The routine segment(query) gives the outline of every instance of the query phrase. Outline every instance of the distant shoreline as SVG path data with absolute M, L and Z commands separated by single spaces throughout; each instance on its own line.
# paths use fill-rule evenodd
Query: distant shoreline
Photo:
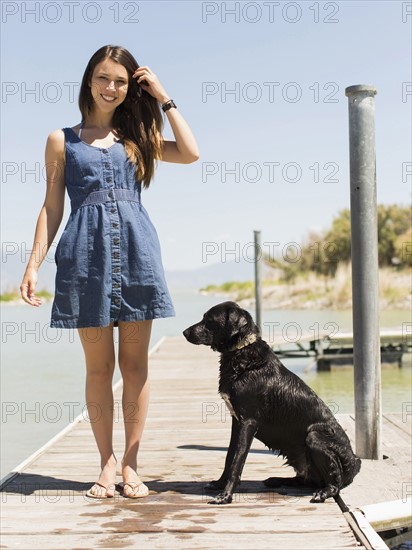
M 28 305 L 21 297 L 20 299 L 6 300 L 0 300 L 0 305 L 3 306 L 11 306 L 24 305 L 22 304 Z M 42 303 L 50 302 L 54 299 L 52 298 L 46 298 L 42 297 Z
M 21 297 L 20 291 L 13 287 L 13 290 L 1 293 L 0 296 L 0 304 L 4 305 L 8 304 L 13 305 L 23 304 L 26 303 Z M 36 296 L 42 300 L 42 302 L 46 302 L 54 300 L 54 294 L 43 288 L 42 290 L 36 292 Z
M 302 275 L 297 277 L 291 282 L 285 282 L 278 279 L 266 279 L 262 281 L 262 308 L 268 310 L 284 309 L 293 310 L 302 310 L 306 309 L 321 310 L 329 309 L 336 310 L 352 310 L 352 290 L 351 267 L 342 265 L 338 268 L 335 278 L 326 277 L 312 273 Z M 411 270 L 396 271 L 389 268 L 381 268 L 379 272 L 379 309 L 402 310 L 412 310 L 412 297 Z M 242 282 L 235 281 L 218 286 L 210 285 L 200 290 L 205 295 L 211 295 L 234 301 L 246 308 L 255 306 L 254 281 Z

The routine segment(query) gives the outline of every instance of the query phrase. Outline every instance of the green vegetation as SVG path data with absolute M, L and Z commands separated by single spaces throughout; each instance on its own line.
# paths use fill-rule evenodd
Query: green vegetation
M 10 302 L 18 300 L 22 299 L 21 298 L 21 294 L 19 290 L 15 288 L 11 291 L 0 294 L 0 301 L 5 302 Z M 46 300 L 52 300 L 54 295 L 47 290 L 45 289 L 41 289 L 43 290 L 36 291 L 36 296 L 40 298 L 44 298 Z
M 284 282 L 293 282 L 297 276 L 307 272 L 312 272 L 329 277 L 334 277 L 340 263 L 349 264 L 351 259 L 351 237 L 350 214 L 349 209 L 343 209 L 332 222 L 331 227 L 322 233 L 311 233 L 305 242 L 300 246 L 299 255 L 293 254 L 293 259 L 286 258 L 278 259 L 265 255 L 264 260 L 269 266 L 283 270 L 283 274 L 281 278 Z M 410 208 L 394 205 L 378 205 L 378 246 L 379 268 L 394 266 L 400 269 L 412 266 L 412 241 L 411 212 Z
M 340 212 L 327 230 L 317 233 L 311 233 L 300 246 L 294 243 L 282 250 L 282 257 L 270 257 L 264 254 L 263 259 L 272 279 L 263 281 L 263 295 L 266 306 L 283 307 L 310 307 L 351 308 L 351 242 L 350 211 L 346 209 Z M 412 265 L 412 229 L 410 208 L 394 205 L 378 205 L 378 241 L 380 294 L 382 306 L 402 309 L 411 306 L 410 269 Z M 238 283 L 232 281 L 219 286 L 211 285 L 201 290 L 213 293 L 226 293 L 235 301 L 254 299 L 254 281 Z
M 217 293 L 221 292 L 226 293 L 235 293 L 239 300 L 251 297 L 254 291 L 254 284 L 251 280 L 246 282 L 227 282 L 222 285 L 218 286 L 214 285 L 209 285 L 201 290 L 201 291 L 213 293 Z
M 234 281 L 230 281 L 225 283 L 221 285 L 209 285 L 201 289 L 200 288 L 201 292 L 216 294 L 222 293 L 229 294 L 234 294 L 238 300 L 253 298 L 254 294 L 254 288 L 255 286 L 253 281 L 238 282 Z M 274 284 L 274 280 L 262 280 L 262 286 L 268 286 Z

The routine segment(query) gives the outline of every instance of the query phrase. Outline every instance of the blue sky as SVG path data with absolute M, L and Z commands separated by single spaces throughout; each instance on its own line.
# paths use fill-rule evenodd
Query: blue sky
M 345 87 L 357 84 L 376 85 L 376 132 L 378 203 L 410 204 L 412 175 L 402 177 L 402 170 L 411 160 L 411 115 L 412 93 L 410 65 L 412 2 L 225 2 L 175 1 L 125 2 L 112 0 L 96 2 L 2 2 L 2 122 L 1 131 L 2 177 L 2 241 L 30 249 L 36 221 L 45 196 L 44 150 L 48 133 L 56 129 L 77 124 L 81 118 L 77 105 L 78 86 L 90 56 L 103 44 L 119 44 L 129 49 L 141 65 L 147 65 L 155 72 L 193 130 L 200 149 L 200 161 L 190 165 L 160 164 L 150 189 L 143 194 L 143 201 L 158 231 L 166 270 L 192 269 L 241 257 L 253 238 L 253 229 L 261 229 L 263 242 L 279 243 L 278 251 L 292 241 L 301 242 L 310 231 L 328 227 L 338 211 L 349 206 L 348 108 Z M 65 214 L 55 241 L 59 239 L 70 212 L 70 204 L 66 195 Z M 164 137 L 173 138 L 166 119 Z

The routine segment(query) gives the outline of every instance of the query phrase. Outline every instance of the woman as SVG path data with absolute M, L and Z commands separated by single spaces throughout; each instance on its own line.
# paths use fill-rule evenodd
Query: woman
M 86 494 L 94 498 L 114 497 L 117 461 L 113 448 L 113 402 L 112 381 L 115 364 L 113 326 L 119 329 L 119 366 L 123 380 L 122 404 L 125 423 L 125 449 L 121 464 L 123 482 L 122 489 L 124 497 L 137 498 L 147 496 L 148 490 L 137 475 L 137 455 L 146 417 L 149 397 L 148 366 L 148 349 L 153 318 L 175 316 L 174 309 L 164 277 L 159 243 L 155 229 L 141 203 L 141 187 L 148 187 L 154 174 L 154 167 L 158 160 L 187 164 L 196 161 L 199 157 L 196 141 L 189 127 L 154 73 L 146 66 L 140 67 L 132 55 L 123 47 L 108 45 L 99 49 L 91 58 L 85 70 L 79 94 L 79 106 L 82 116 L 81 124 L 52 132 L 48 137 L 46 149 L 47 192 L 37 222 L 33 248 L 20 288 L 23 300 L 34 307 L 41 306 L 41 301 L 35 294 L 39 268 L 56 234 L 62 219 L 66 186 L 71 202 L 71 213 L 55 252 L 57 269 L 55 296 L 53 301 L 50 327 L 77 328 L 84 351 L 86 363 L 86 400 L 91 424 L 101 459 L 101 472 L 99 478 Z M 176 141 L 165 141 L 162 137 L 163 120 L 160 105 L 166 114 Z

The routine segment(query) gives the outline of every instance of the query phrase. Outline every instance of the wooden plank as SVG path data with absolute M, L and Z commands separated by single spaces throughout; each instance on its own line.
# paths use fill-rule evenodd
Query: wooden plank
M 354 510 L 356 511 L 345 512 L 345 516 L 349 524 L 357 534 L 358 538 L 362 544 L 364 544 L 368 550 L 389 550 L 389 548 L 380 536 L 375 531 L 367 521 L 361 512 Z
M 352 484 L 341 491 L 341 497 L 347 506 L 354 509 L 367 505 L 388 501 L 403 499 L 410 495 L 410 489 L 412 485 L 412 440 L 407 434 L 409 429 L 400 429 L 406 427 L 401 422 L 401 414 L 393 414 L 389 415 L 385 413 L 382 419 L 382 434 L 383 442 L 382 447 L 385 458 L 378 461 L 362 459 L 361 469 Z M 355 420 L 353 415 L 337 415 L 338 420 L 346 430 L 354 450 L 356 450 L 355 439 Z
M 393 529 L 397 529 L 405 527 L 412 528 L 412 500 L 410 497 L 403 500 L 391 501 L 362 507 L 362 512 L 369 523 L 373 526 L 375 530 L 384 531 Z
M 18 535 L 4 535 L 1 542 L 5 548 L 30 548 L 34 550 L 64 550 L 78 548 L 85 550 L 94 550 L 99 547 L 107 550 L 123 548 L 165 549 L 176 548 L 184 550 L 197 548 L 206 549 L 226 548 L 224 549 L 243 550 L 271 550 L 275 547 L 284 550 L 322 550 L 326 548 L 333 550 L 347 550 L 354 547 L 344 539 L 339 542 L 334 534 L 324 533 L 318 533 L 310 539 L 294 533 L 277 534 L 276 536 L 260 536 L 257 532 L 242 534 L 202 532 L 199 525 L 198 532 L 192 532 L 134 533 L 89 533 L 85 535 L 81 533 L 68 533 L 63 530 L 59 530 L 49 535 L 40 534 Z M 365 550 L 365 546 L 357 546 L 357 550 Z
M 398 453 L 401 449 L 411 452 L 411 436 L 405 431 L 401 429 L 395 424 L 391 422 L 387 421 L 385 417 L 383 417 L 382 422 L 382 445 L 384 454 L 393 453 L 392 449 L 396 449 Z
M 408 410 L 401 414 L 387 413 L 383 415 L 387 422 L 391 423 L 397 427 L 402 431 L 403 431 L 411 437 L 412 437 L 412 410 Z M 410 406 L 410 402 L 408 405 Z
M 57 503 L 36 509 L 36 517 L 25 517 L 25 533 L 41 534 L 63 528 L 68 528 L 85 534 L 97 532 L 95 521 L 103 524 L 106 530 L 113 532 L 129 533 L 168 532 L 197 532 L 200 524 L 202 532 L 217 533 L 250 533 L 255 530 L 257 520 L 259 534 L 274 534 L 291 533 L 309 536 L 313 534 L 318 535 L 324 531 L 341 536 L 352 535 L 343 514 L 339 522 L 334 516 L 326 517 L 321 525 L 308 514 L 280 515 L 257 512 L 254 505 L 233 507 L 229 513 L 212 514 L 209 509 L 189 507 L 176 507 L 174 511 L 165 507 L 153 506 L 149 507 L 125 505 L 122 509 L 122 503 L 118 502 L 109 508 L 105 507 L 81 508 L 79 504 L 68 506 L 64 509 Z M 7 524 L 2 534 L 19 534 L 21 530 L 21 519 L 15 515 L 7 517 Z M 52 506 L 58 510 L 58 515 L 54 512 L 50 518 Z

